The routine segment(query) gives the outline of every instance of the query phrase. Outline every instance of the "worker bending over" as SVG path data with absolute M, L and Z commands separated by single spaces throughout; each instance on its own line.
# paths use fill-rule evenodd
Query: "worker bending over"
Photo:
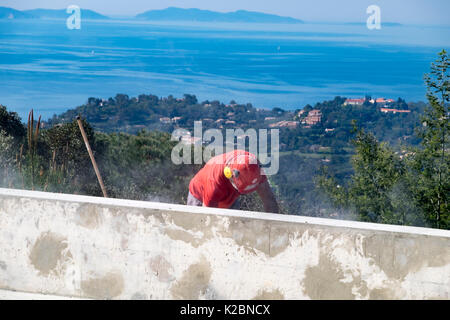
M 278 205 L 274 195 L 255 155 L 243 150 L 236 150 L 216 156 L 210 159 L 205 165 L 191 180 L 189 186 L 189 192 L 187 201 L 187 205 L 239 209 L 239 204 L 238 197 L 242 194 L 247 194 L 256 191 L 260 197 L 263 203 L 266 212 L 279 213 Z

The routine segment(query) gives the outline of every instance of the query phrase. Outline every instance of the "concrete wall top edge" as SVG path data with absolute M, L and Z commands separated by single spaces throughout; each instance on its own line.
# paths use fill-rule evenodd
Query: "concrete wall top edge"
M 179 212 L 203 214 L 211 214 L 245 218 L 297 223 L 333 227 L 348 228 L 375 231 L 379 231 L 414 234 L 450 238 L 450 231 L 437 229 L 383 224 L 360 222 L 345 220 L 332 219 L 293 215 L 284 215 L 258 212 L 202 207 L 188 206 L 184 205 L 144 201 L 97 197 L 77 195 L 42 192 L 25 190 L 0 188 L 0 196 L 13 197 L 23 197 L 44 200 L 49 200 L 86 203 L 104 205 L 127 207 L 141 208 Z

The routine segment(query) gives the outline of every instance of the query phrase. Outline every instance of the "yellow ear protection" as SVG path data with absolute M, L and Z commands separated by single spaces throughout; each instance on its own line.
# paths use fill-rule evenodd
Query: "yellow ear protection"
M 224 169 L 224 174 L 226 178 L 231 179 L 233 175 L 230 167 L 226 166 Z
M 224 173 L 225 177 L 229 179 L 233 178 L 233 174 L 235 178 L 238 178 L 240 173 L 238 169 L 231 170 L 231 168 L 227 166 L 224 169 Z
M 230 167 L 226 166 L 224 169 L 224 174 L 226 178 L 230 180 L 231 183 L 236 190 L 239 190 L 234 181 L 234 178 L 238 178 L 240 173 L 239 170 L 235 169 L 232 170 Z

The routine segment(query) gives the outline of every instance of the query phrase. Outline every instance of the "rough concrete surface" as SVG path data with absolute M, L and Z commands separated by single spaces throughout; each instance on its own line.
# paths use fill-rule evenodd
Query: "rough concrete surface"
M 46 193 L 6 189 L 0 189 L 0 293 L 4 296 L 14 297 L 20 293 L 31 296 L 106 299 L 388 299 L 450 299 L 450 231 L 374 224 L 295 216 L 286 216 L 240 211 Z

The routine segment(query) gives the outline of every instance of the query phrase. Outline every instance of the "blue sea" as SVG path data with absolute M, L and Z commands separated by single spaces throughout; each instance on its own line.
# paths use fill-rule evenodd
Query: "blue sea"
M 365 24 L 360 25 L 312 23 L 290 25 L 274 24 L 187 23 L 118 21 L 82 21 L 80 30 L 67 30 L 66 20 L 0 20 L 0 104 L 6 105 L 10 111 L 17 111 L 23 120 L 32 108 L 45 119 L 85 103 L 89 97 L 108 98 L 120 93 L 136 96 L 143 93 L 179 97 L 186 93 L 197 95 L 198 101 L 217 100 L 227 103 L 231 100 L 241 103 L 252 103 L 254 107 L 295 109 L 337 96 L 360 97 L 366 95 L 391 98 L 403 97 L 408 101 L 425 101 L 424 73 L 429 72 L 431 62 L 435 60 L 439 51 L 450 48 L 450 28 L 431 26 L 382 26 L 382 30 L 368 30 Z

